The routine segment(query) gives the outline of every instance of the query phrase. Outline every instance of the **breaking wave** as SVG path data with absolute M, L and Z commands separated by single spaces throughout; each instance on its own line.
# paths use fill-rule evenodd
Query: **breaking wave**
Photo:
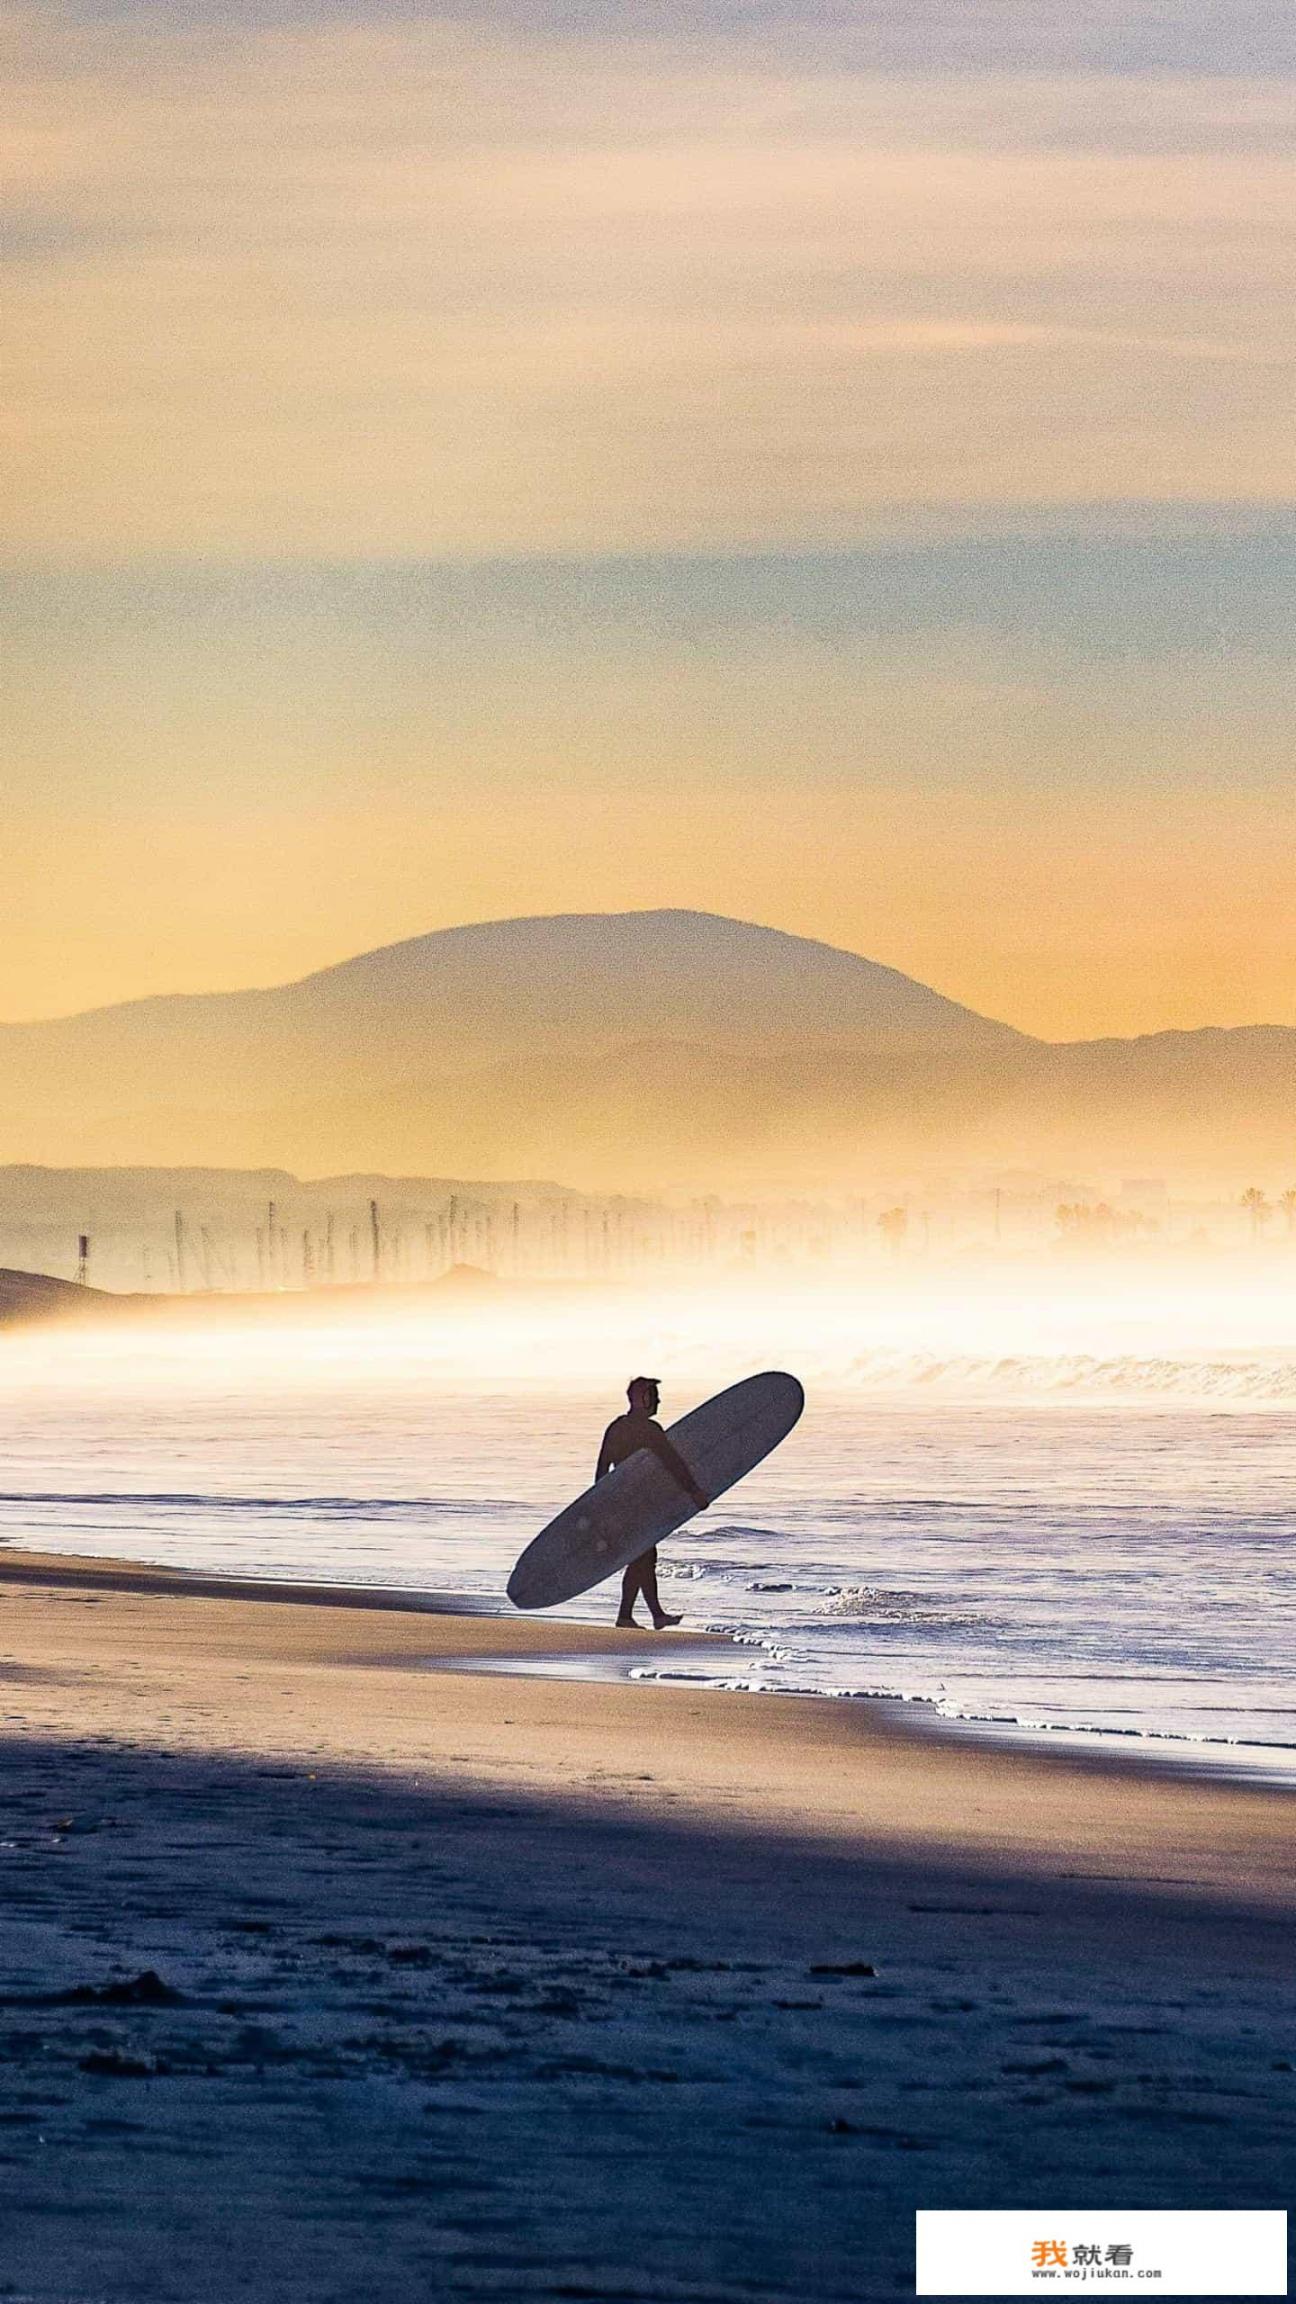
M 1247 1357 L 1202 1359 L 1083 1354 L 975 1356 L 875 1349 L 852 1358 L 841 1373 L 847 1384 L 870 1390 L 947 1389 L 953 1391 L 991 1391 L 1022 1395 L 1088 1395 L 1136 1398 L 1158 1397 L 1252 1404 L 1296 1405 L 1296 1359 Z
M 867 1584 L 852 1586 L 828 1586 L 820 1612 L 822 1617 L 843 1619 L 863 1625 L 882 1626 L 893 1624 L 907 1626 L 941 1625 L 946 1628 L 975 1625 L 983 1627 L 989 1622 L 984 1613 L 959 1610 L 927 1594 L 897 1589 L 884 1589 Z

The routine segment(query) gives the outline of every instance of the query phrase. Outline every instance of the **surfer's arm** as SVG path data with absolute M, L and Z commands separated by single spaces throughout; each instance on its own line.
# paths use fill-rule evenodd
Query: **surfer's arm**
M 663 1432 L 655 1428 L 647 1442 L 678 1484 L 692 1499 L 698 1509 L 704 1509 L 712 1500 L 699 1485 L 687 1464 Z
M 605 1433 L 600 1447 L 595 1476 L 596 1482 L 604 1477 L 607 1472 L 613 1468 L 612 1437 L 612 1426 Z

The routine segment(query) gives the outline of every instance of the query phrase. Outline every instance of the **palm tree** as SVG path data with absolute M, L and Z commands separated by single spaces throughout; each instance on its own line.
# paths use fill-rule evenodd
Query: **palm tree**
M 898 1253 L 908 1228 L 908 1213 L 904 1207 L 894 1207 L 883 1212 L 878 1219 L 878 1226 L 893 1253 Z
M 1263 1226 L 1272 1212 L 1264 1192 L 1259 1187 L 1250 1187 L 1241 1196 L 1241 1205 L 1250 1215 L 1253 1240 L 1258 1240 Z
M 1285 1216 L 1288 1235 L 1296 1234 L 1296 1188 L 1287 1188 L 1280 1197 L 1279 1204 Z

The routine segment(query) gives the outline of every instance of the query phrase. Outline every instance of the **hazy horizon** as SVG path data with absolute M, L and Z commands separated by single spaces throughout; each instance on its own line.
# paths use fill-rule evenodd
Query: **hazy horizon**
M 1278 1027 L 1081 1043 L 1037 1042 L 863 956 L 705 912 L 551 915 L 478 925 L 380 949 L 281 988 L 128 1004 L 58 1021 L 0 1028 L 8 1091 L 0 1123 L 0 1160 L 70 1166 L 188 1165 L 495 1178 L 529 1174 L 600 1192 L 841 1193 L 951 1176 L 965 1183 L 1025 1167 L 1043 1174 L 1159 1174 L 1197 1190 L 1254 1184 L 1288 1188 L 1296 1032 Z

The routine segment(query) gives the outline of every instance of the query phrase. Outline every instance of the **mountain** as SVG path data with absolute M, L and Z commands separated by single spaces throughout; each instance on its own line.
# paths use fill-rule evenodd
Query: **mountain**
M 410 939 L 274 989 L 138 1001 L 51 1022 L 0 1027 L 0 1161 L 290 1167 L 312 1175 L 346 1168 L 500 1178 L 530 1174 L 600 1190 L 859 1187 L 878 1174 L 964 1173 L 1026 1163 L 1056 1170 L 1166 1170 L 1220 1178 L 1296 1165 L 1296 1029 L 1265 1027 L 1064 1044 L 1035 1041 L 873 961 L 814 941 L 700 912 L 663 911 L 499 921 Z
M 985 1045 L 1009 1043 L 1017 1036 L 889 968 L 820 943 L 703 913 L 666 911 L 506 920 L 442 931 L 367 953 L 283 987 L 212 995 L 149 998 L 49 1022 L 0 1026 L 0 1061 L 9 1103 L 26 1114 L 140 1113 L 151 1108 L 243 1112 L 330 1092 L 352 1095 L 538 1054 L 593 1057 L 650 1036 L 706 1046 L 762 1047 L 773 1033 L 806 1046 L 875 1039 Z

